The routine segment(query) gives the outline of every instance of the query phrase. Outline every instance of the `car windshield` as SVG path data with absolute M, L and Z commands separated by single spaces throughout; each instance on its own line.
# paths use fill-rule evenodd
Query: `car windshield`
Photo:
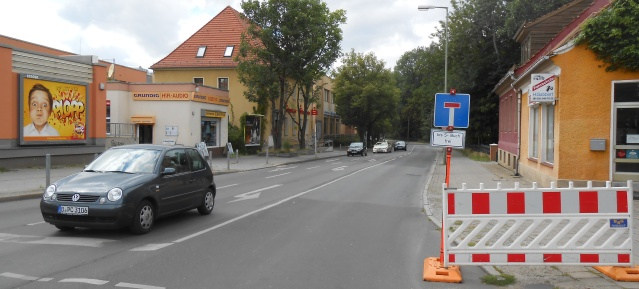
M 160 154 L 160 150 L 144 149 L 111 149 L 106 151 L 86 167 L 85 171 L 111 172 L 134 173 L 153 173 L 156 162 Z
M 385 145 L 386 144 L 382 142 L 378 142 L 374 145 L 379 146 Z
M 363 147 L 363 143 L 351 143 L 350 146 L 352 148 L 359 148 Z

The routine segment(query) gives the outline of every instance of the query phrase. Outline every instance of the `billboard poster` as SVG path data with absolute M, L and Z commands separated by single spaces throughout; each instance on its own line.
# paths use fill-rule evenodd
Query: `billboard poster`
M 260 127 L 261 115 L 247 115 L 246 117 L 245 132 L 244 130 L 245 138 L 245 146 L 259 146 L 261 137 L 260 132 Z
M 88 89 L 87 85 L 28 74 L 21 74 L 19 88 L 20 117 L 19 126 L 21 144 L 25 145 L 32 144 L 51 144 L 86 143 L 87 137 L 87 131 Z

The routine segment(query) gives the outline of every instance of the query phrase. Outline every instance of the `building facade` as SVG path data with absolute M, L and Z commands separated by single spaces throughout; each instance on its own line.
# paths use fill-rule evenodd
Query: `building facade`
M 584 45 L 575 45 L 574 38 L 583 22 L 608 7 L 611 0 L 577 0 L 521 28 L 516 38 L 522 45 L 522 65 L 510 71 L 494 89 L 500 97 L 500 130 L 498 150 L 498 163 L 547 186 L 553 181 L 565 186 L 568 181 L 605 181 L 624 182 L 628 180 L 639 181 L 639 78 L 639 73 L 626 71 L 606 71 L 606 64 L 600 60 Z M 559 25 L 559 19 L 571 21 Z M 543 41 L 543 46 L 532 45 Z

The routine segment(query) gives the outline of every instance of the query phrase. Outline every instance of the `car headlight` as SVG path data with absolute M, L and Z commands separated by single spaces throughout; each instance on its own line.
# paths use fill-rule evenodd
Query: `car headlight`
M 51 185 L 47 187 L 44 193 L 43 198 L 46 200 L 55 200 L 56 187 L 55 185 Z
M 108 200 L 114 202 L 120 199 L 121 199 L 123 193 L 121 189 L 119 188 L 114 188 L 110 190 L 107 195 Z

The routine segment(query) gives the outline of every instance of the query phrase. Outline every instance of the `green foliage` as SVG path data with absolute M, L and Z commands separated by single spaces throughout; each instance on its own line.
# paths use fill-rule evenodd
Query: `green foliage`
M 383 137 L 387 134 L 391 135 L 391 122 L 396 114 L 396 110 L 399 99 L 399 90 L 396 85 L 392 72 L 384 67 L 384 62 L 376 58 L 373 53 L 365 54 L 355 53 L 353 50 L 343 58 L 343 65 L 337 69 L 334 75 L 335 80 L 333 84 L 335 97 L 336 109 L 344 124 L 357 126 L 360 139 L 364 139 L 366 133 L 371 137 Z
M 234 150 L 238 150 L 241 153 L 245 154 L 246 152 L 244 144 L 244 136 L 243 129 L 239 127 L 231 125 L 230 121 L 228 127 L 228 140 L 232 145 Z
M 619 69 L 625 69 L 631 71 L 639 71 L 639 24 L 639 2 L 636 0 L 617 0 L 608 8 L 595 17 L 588 20 L 584 26 L 582 31 L 576 41 L 580 44 L 584 44 L 597 55 L 597 57 L 607 63 L 606 71 L 613 71 Z

